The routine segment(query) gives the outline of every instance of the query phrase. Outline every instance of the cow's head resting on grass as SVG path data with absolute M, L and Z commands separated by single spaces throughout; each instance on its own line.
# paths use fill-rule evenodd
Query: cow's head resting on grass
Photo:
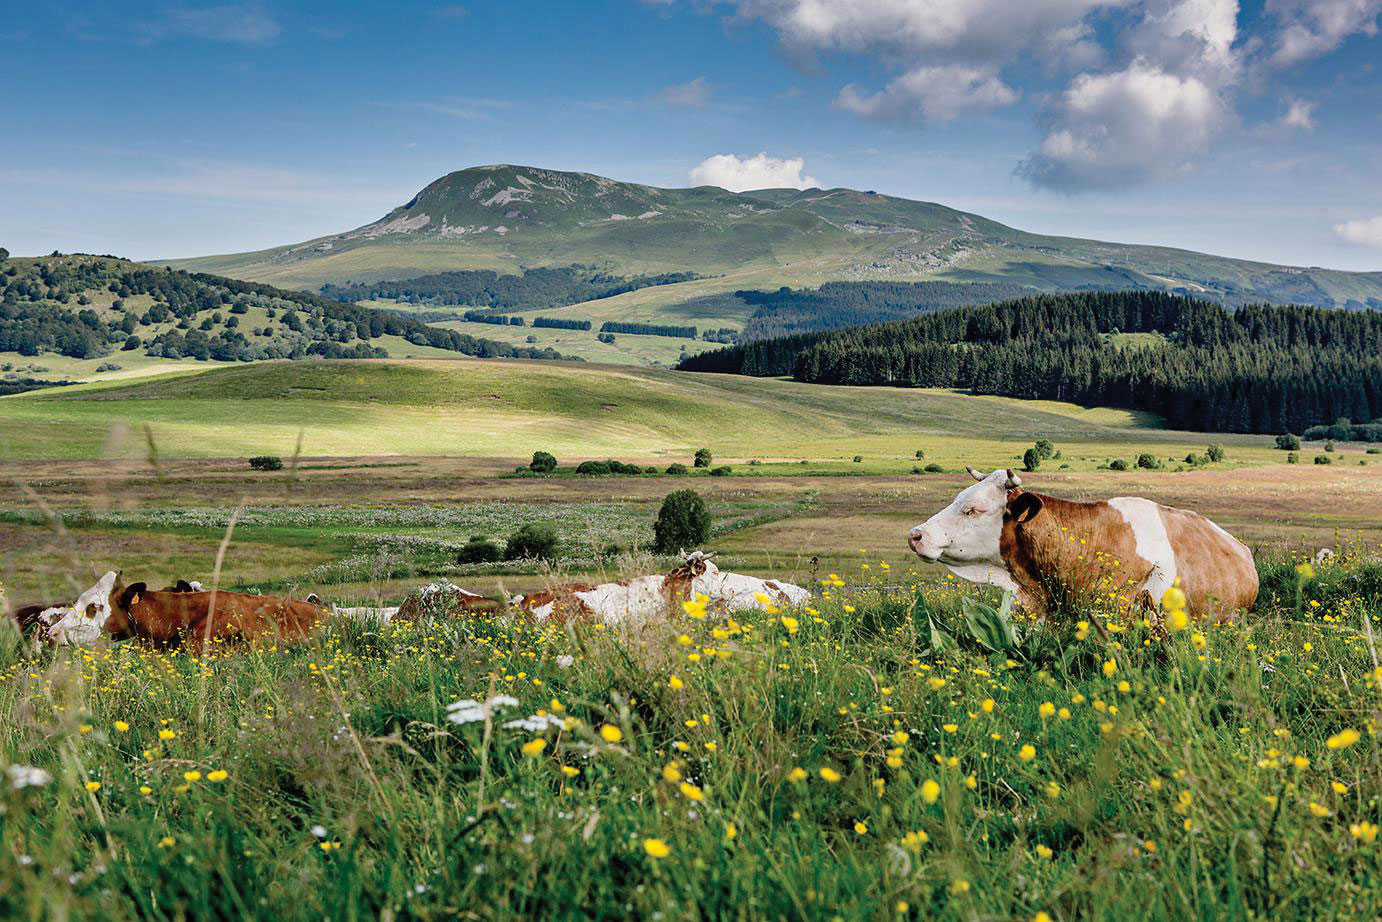
M 966 469 L 977 482 L 961 491 L 947 507 L 910 531 L 908 544 L 922 560 L 941 563 L 963 578 L 1009 588 L 1012 579 L 1003 560 L 1000 545 L 1005 515 L 1022 480 L 1010 469 L 1000 469 L 986 475 L 971 468 Z
M 128 634 L 127 609 L 144 589 L 143 582 L 126 588 L 120 580 L 120 573 L 109 570 L 94 586 L 82 593 L 71 607 L 62 612 L 61 617 L 54 621 L 48 629 L 48 640 L 59 645 L 91 645 L 104 633 L 120 639 Z

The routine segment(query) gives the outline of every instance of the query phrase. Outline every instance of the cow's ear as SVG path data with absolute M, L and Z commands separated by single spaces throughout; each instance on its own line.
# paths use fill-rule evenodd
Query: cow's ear
M 142 582 L 137 582 L 124 588 L 119 597 L 118 602 L 118 607 L 122 610 L 128 611 L 131 606 L 137 603 L 146 590 L 146 583 Z
M 1008 503 L 1008 513 L 1016 522 L 1021 523 L 1027 522 L 1040 513 L 1044 504 L 1038 495 L 1028 492 L 1021 492 Z
M 194 591 L 190 583 L 184 579 L 178 579 L 173 590 L 179 593 L 190 593 Z

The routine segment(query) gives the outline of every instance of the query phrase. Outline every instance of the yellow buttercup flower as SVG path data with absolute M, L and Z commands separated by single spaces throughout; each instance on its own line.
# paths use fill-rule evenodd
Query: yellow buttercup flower
M 600 729 L 600 735 L 607 743 L 617 743 L 623 739 L 623 733 L 619 728 L 609 724 L 604 724 Z
M 678 787 L 683 796 L 693 801 L 699 802 L 704 800 L 704 793 L 701 788 L 688 782 L 682 781 Z
M 644 840 L 643 845 L 646 853 L 653 858 L 666 858 L 671 852 L 670 848 L 665 841 L 659 838 L 648 838 Z
M 832 783 L 836 783 L 840 781 L 842 776 L 839 772 L 829 767 L 823 767 L 819 769 L 819 776 L 826 781 Z
M 937 802 L 940 794 L 940 786 L 934 779 L 928 779 L 921 785 L 921 795 L 925 804 L 933 804 Z
M 1018 753 L 1019 759 L 1025 762 L 1031 761 L 1035 758 L 1036 752 L 1035 748 L 1029 744 L 1025 744 L 1020 749 Z
M 1335 750 L 1347 748 L 1357 743 L 1361 736 L 1358 730 L 1347 728 L 1328 738 L 1326 742 L 1327 748 Z
M 796 783 L 805 781 L 808 776 L 806 771 L 800 767 L 794 767 L 787 775 L 787 780 Z
M 540 755 L 547 744 L 547 740 L 541 737 L 537 737 L 523 744 L 521 750 L 525 756 L 535 757 Z

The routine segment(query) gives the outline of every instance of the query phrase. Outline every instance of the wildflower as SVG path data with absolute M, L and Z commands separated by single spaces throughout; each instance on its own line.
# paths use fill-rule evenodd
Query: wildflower
M 675 690 L 681 690 L 684 686 L 684 681 L 674 674 L 669 677 L 669 687 Z
M 319 843 L 319 847 L 324 853 L 328 853 L 334 850 L 339 850 L 341 847 L 341 842 L 332 840 L 334 841 L 324 841 Z
M 547 740 L 542 737 L 537 737 L 521 745 L 521 750 L 525 756 L 534 757 L 539 756 L 547 744 Z
M 971 885 L 967 880 L 957 879 L 950 884 L 950 893 L 955 896 L 960 896 L 970 891 Z
M 909 734 L 903 730 L 896 730 L 892 736 L 892 741 L 896 744 L 900 746 L 906 743 L 909 739 Z
M 1166 590 L 1161 597 L 1161 604 L 1163 608 L 1167 610 L 1184 609 L 1187 603 L 1187 599 L 1183 590 L 1181 590 L 1177 584 Z
M 41 768 L 25 765 L 13 764 L 8 767 L 7 772 L 12 789 L 19 790 L 29 787 L 43 787 L 52 781 L 52 775 Z
M 1326 808 L 1313 801 L 1308 804 L 1308 809 L 1315 817 L 1320 818 L 1328 816 L 1330 811 Z
M 1049 781 L 1045 787 L 1045 791 L 1048 797 L 1053 799 L 1059 796 L 1061 789 L 1058 783 L 1054 781 Z
M 684 781 L 679 784 L 679 789 L 683 796 L 693 801 L 698 802 L 703 801 L 705 796 L 703 791 L 699 786 Z
M 662 775 L 665 780 L 671 783 L 676 783 L 682 779 L 682 775 L 675 762 L 666 764 L 662 770 Z
M 1077 640 L 1083 640 L 1088 636 L 1090 625 L 1088 621 L 1081 620 L 1077 622 L 1077 630 L 1075 635 Z
M 1117 664 L 1114 659 L 1110 659 L 1105 661 L 1102 668 L 1103 673 L 1106 678 L 1112 678 L 1117 671 Z
M 143 785 L 138 788 L 140 794 L 146 796 L 152 794 L 152 788 L 146 785 Z
M 172 848 L 175 844 L 175 840 L 173 836 L 170 835 L 166 835 L 157 842 L 157 847 L 161 849 Z
M 951 734 L 956 733 L 958 729 L 958 724 L 948 723 L 943 725 L 942 724 L 942 729 L 947 733 Z
M 1175 608 L 1168 611 L 1166 615 L 1166 622 L 1169 628 L 1175 632 L 1180 632 L 1188 628 L 1189 624 L 1189 619 L 1186 611 L 1182 608 Z
M 676 639 L 678 644 L 684 646 L 690 646 L 693 642 L 692 638 L 688 635 L 684 634 L 680 634 Z
M 821 778 L 830 783 L 837 783 L 842 779 L 842 775 L 837 771 L 829 767 L 823 767 L 819 769 L 819 774 Z
M 215 783 L 220 783 L 225 781 L 228 777 L 228 771 L 221 769 L 209 771 L 206 777 L 208 781 Z
M 1038 911 L 1034 916 L 1032 922 L 1052 922 L 1051 916 L 1044 911 Z
M 600 735 L 607 743 L 617 743 L 623 739 L 623 734 L 620 729 L 610 724 L 604 724 L 600 729 Z
M 1199 632 L 1195 632 L 1191 637 L 1192 645 L 1197 649 L 1204 649 L 1207 643 L 1205 636 Z
M 779 620 L 788 633 L 794 635 L 798 630 L 798 620 L 789 616 L 781 616 Z
M 1361 737 L 1359 731 L 1351 728 L 1347 728 L 1328 738 L 1326 742 L 1327 748 L 1334 750 L 1346 748 L 1355 744 Z
M 708 601 L 706 597 L 698 595 L 695 599 L 683 602 L 682 605 L 684 612 L 690 617 L 697 620 L 703 620 L 706 616 L 706 605 Z
M 966 777 L 965 782 L 966 788 L 970 790 L 975 790 L 977 787 L 977 777 L 973 774 L 971 774 Z
M 91 724 L 84 724 L 79 727 L 79 733 L 84 734 L 88 734 L 92 732 L 94 728 Z
M 668 856 L 671 850 L 665 841 L 659 838 L 648 838 L 643 841 L 643 846 L 647 854 L 654 858 L 664 858 Z
M 731 821 L 726 823 L 724 834 L 725 841 L 731 841 L 737 837 L 737 825 Z
M 563 765 L 559 768 L 565 776 L 569 778 L 575 777 L 581 773 L 579 769 L 569 765 Z
M 176 735 L 175 731 L 165 728 L 159 731 L 158 736 L 161 741 L 168 741 L 174 739 Z
M 190 770 L 183 773 L 184 780 L 188 782 L 195 782 L 201 779 L 202 776 L 200 771 L 194 770 Z
M 1379 832 L 1379 826 L 1364 820 L 1354 824 L 1350 824 L 1349 829 L 1353 838 L 1366 844 L 1370 844 L 1376 840 Z
M 1347 793 L 1348 789 L 1348 786 L 1338 781 L 1331 781 L 1331 787 L 1334 792 L 1341 795 Z
M 123 733 L 128 732 L 131 726 L 126 722 L 117 720 L 113 724 L 114 729 L 118 732 Z
M 908 903 L 904 900 L 899 900 L 895 905 L 895 910 L 900 914 L 905 914 L 910 908 Z
M 1049 859 L 1053 857 L 1054 851 L 1045 845 L 1040 843 L 1035 846 L 1035 850 L 1038 856 L 1043 859 Z
M 991 698 L 986 698 L 981 703 L 981 710 L 985 713 L 992 713 L 995 707 L 995 701 Z
M 940 794 L 940 788 L 938 783 L 932 779 L 928 779 L 921 785 L 921 795 L 925 804 L 933 804 L 937 802 Z
M 1071 711 L 1066 707 L 1062 707 L 1057 711 L 1057 716 L 1062 720 L 1070 720 L 1072 716 Z
M 946 680 L 934 676 L 927 679 L 927 685 L 934 691 L 938 691 L 945 686 Z
M 101 786 L 101 782 L 93 780 L 85 782 L 84 786 L 87 791 L 93 793 L 99 790 Z
M 787 780 L 797 783 L 807 780 L 807 772 L 800 767 L 794 767 L 787 775 Z
M 1030 744 L 1024 744 L 1020 749 L 1018 753 L 1019 759 L 1025 762 L 1029 762 L 1035 758 L 1036 752 L 1035 748 Z
M 865 835 L 868 831 L 868 827 L 863 821 L 856 821 L 853 827 L 855 832 L 860 835 Z
M 1046 701 L 1041 704 L 1038 710 L 1039 716 L 1044 719 L 1055 715 L 1056 710 L 1054 705 L 1051 701 Z
M 1295 570 L 1303 582 L 1311 580 L 1315 577 L 1315 572 L 1311 562 L 1302 562 L 1296 566 Z

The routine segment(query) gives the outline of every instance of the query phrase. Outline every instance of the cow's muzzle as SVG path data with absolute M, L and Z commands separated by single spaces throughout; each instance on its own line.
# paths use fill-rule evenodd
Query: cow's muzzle
M 909 546 L 920 558 L 932 563 L 940 558 L 941 550 L 935 541 L 931 539 L 923 526 L 917 526 L 909 532 L 908 539 Z

